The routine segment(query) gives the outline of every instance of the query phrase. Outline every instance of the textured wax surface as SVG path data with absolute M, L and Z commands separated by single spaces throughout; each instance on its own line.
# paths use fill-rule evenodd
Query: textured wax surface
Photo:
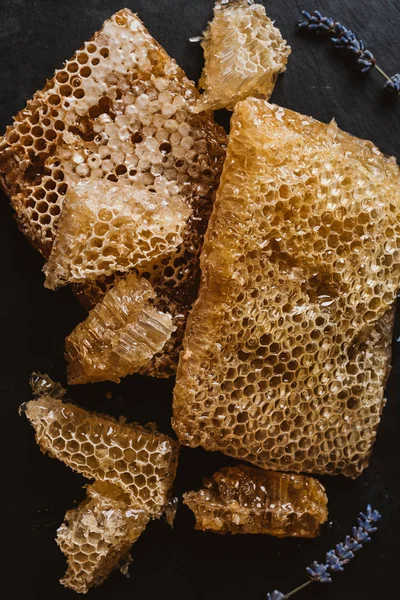
M 25 409 L 27 417 L 35 429 L 37 442 L 43 451 L 60 460 L 89 479 L 115 484 L 129 495 L 133 504 L 139 504 L 152 515 L 159 516 L 169 498 L 170 490 L 176 473 L 178 454 L 178 444 L 168 437 L 153 430 L 134 424 L 126 425 L 75 406 L 47 396 L 43 396 L 27 403 Z
M 266 15 L 264 7 L 260 4 L 253 4 L 251 0 L 232 0 L 226 3 L 217 2 L 214 9 L 214 17 L 204 32 L 204 37 L 201 44 L 204 50 L 205 64 L 198 88 L 205 89 L 197 104 L 197 110 L 227 108 L 232 110 L 237 102 L 250 96 L 269 99 L 273 91 L 278 75 L 286 70 L 286 64 L 291 50 L 282 36 L 280 31 Z
M 150 282 L 131 273 L 125 279 L 121 279 L 110 289 L 99 303 L 91 310 L 87 319 L 78 325 L 66 339 L 65 343 L 68 379 L 69 384 L 81 384 L 107 380 L 119 382 L 121 378 L 138 371 L 146 366 L 156 353 L 161 351 L 175 329 L 170 315 L 157 310 L 151 305 L 155 294 Z
M 232 467 L 227 467 L 214 474 L 212 478 L 203 480 L 203 490 L 188 492 L 184 495 L 184 502 L 193 511 L 196 518 L 196 529 L 212 531 L 218 533 L 256 533 L 268 534 L 280 537 L 314 537 L 319 534 L 320 525 L 327 520 L 327 498 L 324 488 L 316 479 L 305 476 L 267 471 L 246 465 Z
M 280 538 L 264 535 L 218 535 L 194 530 L 194 516 L 187 507 L 179 508 L 173 530 L 162 521 L 151 522 L 133 547 L 129 579 L 116 572 L 100 587 L 89 593 L 96 600 L 144 598 L 148 600 L 170 597 L 179 600 L 264 599 L 274 588 L 286 592 L 305 581 L 305 566 L 325 557 L 325 552 L 350 533 L 356 514 L 370 502 L 384 514 L 374 539 L 335 579 L 333 585 L 309 587 L 297 595 L 298 600 L 375 600 L 382 595 L 382 589 L 397 589 L 398 549 L 400 542 L 400 465 L 398 447 L 400 363 L 396 359 L 400 344 L 393 344 L 393 366 L 386 390 L 387 401 L 369 466 L 357 480 L 341 477 L 321 477 L 329 498 L 329 526 L 323 525 L 318 539 Z M 59 462 L 38 453 L 29 423 L 17 414 L 19 404 L 32 398 L 27 381 L 33 369 L 48 373 L 66 386 L 64 339 L 86 315 L 66 286 L 54 294 L 44 288 L 40 257 L 18 231 L 6 196 L 0 192 L 0 241 L 3 283 L 0 301 L 4 347 L 0 381 L 4 428 L 2 432 L 3 455 L 14 457 L 1 465 L 8 485 L 4 501 L 2 529 L 9 547 L 2 560 L 4 594 L 12 598 L 72 600 L 76 595 L 58 584 L 65 571 L 65 559 L 54 543 L 55 532 L 66 512 L 84 499 L 84 479 Z M 328 123 L 334 116 L 341 129 L 373 142 L 386 153 L 400 155 L 400 125 L 398 101 L 382 92 L 383 81 L 375 70 L 364 77 L 353 68 L 352 61 L 333 50 L 328 42 L 295 32 L 300 10 L 317 8 L 353 29 L 372 49 L 380 64 L 390 75 L 399 70 L 400 42 L 400 3 L 374 0 L 319 0 L 313 4 L 299 0 L 260 0 L 292 49 L 285 73 L 279 77 L 271 101 Z M 115 0 L 69 0 L 61 3 L 45 0 L 10 0 L 2 3 L 0 26 L 0 60 L 2 79 L 0 90 L 0 133 L 58 67 L 114 13 L 124 5 L 135 11 L 155 38 L 196 83 L 203 67 L 203 52 L 200 44 L 190 44 L 188 37 L 201 35 L 213 14 L 214 0 L 130 0 L 125 3 Z M 69 387 L 69 395 L 77 404 L 115 417 L 126 415 L 129 421 L 156 421 L 161 431 L 170 434 L 172 379 L 158 379 L 133 375 L 116 384 L 106 383 Z M 202 478 L 236 461 L 220 453 L 182 447 L 174 494 L 202 488 Z M 229 123 L 230 114 L 218 113 L 217 119 Z M 394 338 L 400 337 L 399 321 Z
M 209 113 L 194 115 L 193 108 L 198 96 L 195 86 L 148 32 L 139 19 L 128 10 L 122 10 L 114 15 L 72 58 L 17 116 L 0 141 L 0 178 L 15 210 L 20 227 L 31 241 L 50 260 L 45 268 L 47 287 L 55 288 L 68 282 L 90 282 L 77 293 L 88 305 L 101 299 L 104 287 L 102 277 L 135 268 L 150 279 L 161 307 L 167 305 L 176 322 L 176 332 L 164 354 L 156 357 L 148 373 L 157 376 L 170 376 L 176 369 L 177 357 L 187 313 L 197 293 L 198 279 L 198 257 L 224 155 L 225 134 Z M 57 228 L 57 241 L 51 248 Z M 58 219 L 65 203 L 65 214 Z
M 394 303 L 400 283 L 400 206 L 399 169 L 394 159 L 383 156 L 372 143 L 359 140 L 341 131 L 334 122 L 328 125 L 261 100 L 249 99 L 237 105 L 232 121 L 228 152 L 201 259 L 202 279 L 199 297 L 189 318 L 180 360 L 174 398 L 174 427 L 182 443 L 192 446 L 200 445 L 269 468 L 285 471 L 359 475 L 367 464 L 384 403 L 384 389 L 390 361 Z
M 129 551 L 132 545 L 145 529 L 149 519 L 149 514 L 141 508 L 129 506 L 123 494 L 116 492 L 111 484 L 101 484 L 97 483 L 87 488 L 87 498 L 76 508 L 68 511 L 65 516 L 65 522 L 58 528 L 56 541 L 60 548 L 67 558 L 68 566 L 67 572 L 59 582 L 79 593 L 86 593 L 91 587 L 100 585 L 108 576 L 112 570 L 118 566 L 126 572 L 127 567 L 131 561 Z
M 66 283 L 97 279 L 104 276 L 111 275 L 117 271 L 123 273 L 135 267 L 142 269 L 167 258 L 183 240 L 183 231 L 191 211 L 180 196 L 166 200 L 161 194 L 159 196 L 140 188 L 105 180 L 82 179 L 78 184 L 69 187 L 61 216 L 58 223 L 58 232 L 52 252 L 45 268 L 46 276 L 46 287 L 53 288 Z

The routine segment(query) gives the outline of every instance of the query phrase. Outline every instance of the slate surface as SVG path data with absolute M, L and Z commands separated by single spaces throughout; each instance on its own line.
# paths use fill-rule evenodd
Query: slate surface
M 330 586 L 312 585 L 296 597 L 311 598 L 365 600 L 398 596 L 388 591 L 396 588 L 400 537 L 400 484 L 398 387 L 400 380 L 399 346 L 394 343 L 394 365 L 387 389 L 388 400 L 369 470 L 356 481 L 339 478 L 323 478 L 330 498 L 330 524 L 315 541 L 279 540 L 265 536 L 226 537 L 193 531 L 193 517 L 186 507 L 180 507 L 173 531 L 163 522 L 153 522 L 134 547 L 130 580 L 117 573 L 89 596 L 94 599 L 120 598 L 195 600 L 247 599 L 260 600 L 276 588 L 286 592 L 305 580 L 304 567 L 324 553 L 348 533 L 359 510 L 371 501 L 385 517 L 374 539 Z M 2 493 L 2 590 L 6 598 L 65 599 L 77 597 L 57 584 L 65 569 L 64 558 L 54 543 L 55 529 L 61 524 L 65 511 L 84 498 L 84 480 L 57 461 L 41 455 L 34 442 L 32 428 L 17 414 L 19 404 L 29 399 L 28 376 L 33 369 L 41 370 L 64 382 L 63 339 L 86 314 L 67 288 L 55 294 L 43 288 L 42 261 L 18 231 L 5 197 L 0 201 L 0 251 L 2 272 L 0 302 L 1 345 L 0 390 L 1 397 Z M 363 78 L 324 42 L 297 34 L 295 26 L 301 8 L 318 8 L 355 30 L 367 42 L 389 74 L 400 70 L 400 3 L 396 0 L 326 0 L 304 5 L 298 0 L 267 0 L 268 11 L 293 48 L 286 74 L 278 80 L 273 101 L 328 122 L 334 116 L 340 127 L 356 135 L 373 140 L 384 152 L 400 156 L 400 100 L 386 99 L 377 72 Z M 0 131 L 60 64 L 100 27 L 103 21 L 122 6 L 117 0 L 0 0 Z M 126 5 L 138 13 L 150 31 L 194 80 L 198 78 L 202 64 L 201 47 L 189 44 L 188 37 L 200 34 L 212 12 L 213 0 L 127 0 Z M 168 432 L 173 381 L 157 381 L 136 376 L 126 379 L 120 386 L 101 384 L 71 389 L 71 397 L 82 405 L 143 422 L 156 420 L 163 431 Z M 199 487 L 202 477 L 233 461 L 217 453 L 183 449 L 175 493 Z M 104 395 L 109 389 L 114 397 L 108 401 Z

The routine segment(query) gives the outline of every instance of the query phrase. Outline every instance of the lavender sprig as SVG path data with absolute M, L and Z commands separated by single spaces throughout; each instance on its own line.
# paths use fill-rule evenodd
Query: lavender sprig
M 357 522 L 358 526 L 353 527 L 352 532 L 352 536 L 347 535 L 344 542 L 337 544 L 335 548 L 326 553 L 324 563 L 313 562 L 312 565 L 306 568 L 309 580 L 293 590 L 285 594 L 276 590 L 271 594 L 267 594 L 267 600 L 285 600 L 313 582 L 326 583 L 331 583 L 332 579 L 331 575 L 340 572 L 344 571 L 344 566 L 354 558 L 356 552 L 360 550 L 364 544 L 371 540 L 370 535 L 377 530 L 376 524 L 381 520 L 380 512 L 373 510 L 369 504 L 365 513 L 360 512 Z
M 335 48 L 339 49 L 353 55 L 356 59 L 356 66 L 362 73 L 366 73 L 374 67 L 386 80 L 384 88 L 389 92 L 400 94 L 400 72 L 390 77 L 377 65 L 376 59 L 371 51 L 366 48 L 363 40 L 357 38 L 356 34 L 342 25 L 341 23 L 335 21 L 330 17 L 323 16 L 320 11 L 316 10 L 312 14 L 307 11 L 302 11 L 302 18 L 298 22 L 298 28 L 317 34 L 323 34 L 331 38 L 331 41 Z

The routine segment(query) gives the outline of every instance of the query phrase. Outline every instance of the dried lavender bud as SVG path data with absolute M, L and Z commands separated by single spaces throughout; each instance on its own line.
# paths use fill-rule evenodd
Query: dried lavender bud
M 384 87 L 387 90 L 395 93 L 400 94 L 400 73 L 397 73 L 391 77 L 386 83 Z

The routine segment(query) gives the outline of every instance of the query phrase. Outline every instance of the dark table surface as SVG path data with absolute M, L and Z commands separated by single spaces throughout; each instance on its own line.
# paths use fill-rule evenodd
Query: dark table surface
M 399 568 L 400 518 L 399 400 L 400 362 L 398 343 L 393 344 L 393 370 L 387 386 L 387 403 L 369 468 L 356 482 L 342 477 L 321 478 L 329 494 L 330 522 L 317 540 L 276 539 L 268 536 L 225 536 L 193 531 L 194 518 L 187 508 L 180 505 L 173 531 L 164 521 L 152 522 L 133 548 L 134 561 L 128 579 L 115 572 L 103 586 L 89 594 L 93 599 L 120 598 L 195 600 L 261 599 L 276 588 L 286 592 L 305 581 L 304 568 L 349 533 L 358 513 L 369 501 L 383 513 L 383 521 L 372 541 L 331 585 L 314 584 L 296 597 L 305 598 L 368 600 L 400 596 L 395 591 Z M 18 414 L 18 406 L 31 397 L 27 379 L 32 370 L 40 370 L 65 383 L 64 338 L 85 315 L 68 288 L 54 294 L 43 287 L 42 260 L 18 231 L 5 197 L 0 201 L 0 251 L 2 275 L 0 304 L 2 361 L 0 369 L 2 469 L 1 474 L 3 507 L 0 524 L 2 553 L 2 592 L 6 598 L 60 599 L 77 597 L 60 586 L 58 580 L 65 571 L 65 559 L 53 541 L 66 511 L 84 498 L 84 479 L 57 461 L 42 455 L 34 442 L 33 429 Z M 358 32 L 391 75 L 400 69 L 400 0 L 320 0 L 319 4 L 289 0 L 269 0 L 264 4 L 293 49 L 286 74 L 278 79 L 273 101 L 327 122 L 334 117 L 342 129 L 371 140 L 386 153 L 400 156 L 400 99 L 387 98 L 382 91 L 382 80 L 375 71 L 364 78 L 330 48 L 328 43 L 296 33 L 296 22 L 301 8 L 318 9 Z M 112 13 L 123 7 L 118 0 L 0 0 L 0 128 L 2 132 L 13 116 L 45 81 Z M 125 5 L 138 13 L 150 31 L 195 81 L 202 67 L 202 48 L 188 42 L 188 37 L 200 34 L 212 12 L 213 0 L 129 0 Z M 100 384 L 70 388 L 70 396 L 83 406 L 141 422 L 156 421 L 162 431 L 169 432 L 173 381 L 155 380 L 133 375 L 120 385 Z M 221 454 L 183 448 L 174 493 L 199 488 L 203 476 L 210 476 L 217 468 L 235 462 Z M 395 339 L 400 336 L 398 317 Z M 218 116 L 227 125 L 227 114 Z

